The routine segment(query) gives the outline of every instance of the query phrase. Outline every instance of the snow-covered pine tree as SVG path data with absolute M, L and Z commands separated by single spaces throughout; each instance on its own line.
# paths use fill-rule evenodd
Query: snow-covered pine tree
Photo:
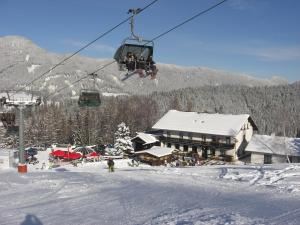
M 119 155 L 125 152 L 125 153 L 132 152 L 133 150 L 131 139 L 129 135 L 130 135 L 130 131 L 129 129 L 123 121 L 122 123 L 118 125 L 117 131 L 115 133 L 115 142 L 114 147 L 117 151 L 117 155 L 118 153 Z

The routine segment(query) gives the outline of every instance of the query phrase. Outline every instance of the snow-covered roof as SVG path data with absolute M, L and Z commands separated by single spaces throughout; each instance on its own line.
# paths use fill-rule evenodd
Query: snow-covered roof
M 260 135 L 253 135 L 248 145 L 244 151 L 251 152 L 265 153 L 272 154 L 281 155 L 300 156 L 300 138 L 296 138 L 280 137 L 276 136 Z
M 132 139 L 132 140 L 136 138 L 139 138 L 145 142 L 144 144 L 149 144 L 154 143 L 158 141 L 156 137 L 151 134 L 149 134 L 141 132 L 137 132 L 137 135 L 133 138 Z
M 248 119 L 253 125 L 256 129 L 256 127 L 252 120 L 248 114 L 235 115 L 227 114 L 213 114 L 193 112 L 183 112 L 175 110 L 170 110 L 151 128 L 156 129 L 190 132 L 207 134 L 211 134 L 229 136 L 234 136 L 240 131 L 242 127 Z
M 153 147 L 147 150 L 143 150 L 143 151 L 136 152 L 136 154 L 147 153 L 154 156 L 159 157 L 160 157 L 172 154 L 172 153 L 174 149 L 165 147 L 153 146 Z

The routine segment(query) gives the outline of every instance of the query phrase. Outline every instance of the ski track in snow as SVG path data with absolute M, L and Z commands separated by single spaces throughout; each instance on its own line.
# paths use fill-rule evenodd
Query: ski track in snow
M 116 160 L 116 173 L 108 173 L 105 161 L 93 163 L 81 164 L 76 167 L 66 164 L 51 170 L 40 170 L 41 165 L 29 165 L 29 172 L 25 174 L 19 174 L 14 170 L 0 170 L 0 224 L 6 225 L 19 224 L 29 224 L 27 218 L 34 218 L 41 222 L 33 225 L 65 224 L 138 225 L 190 225 L 275 225 L 279 224 L 290 225 L 297 225 L 300 218 L 300 166 L 296 165 L 264 166 L 235 166 L 231 165 L 178 168 L 141 166 L 137 167 L 129 167 L 126 160 Z

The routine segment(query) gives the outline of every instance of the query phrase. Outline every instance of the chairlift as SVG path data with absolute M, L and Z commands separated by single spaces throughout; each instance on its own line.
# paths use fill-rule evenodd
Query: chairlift
M 80 107 L 99 107 L 101 104 L 100 94 L 99 91 L 96 90 L 95 85 L 95 79 L 97 75 L 98 74 L 88 74 L 91 75 L 93 77 L 94 81 L 94 89 L 83 89 L 80 91 L 80 95 L 78 101 L 79 108 Z
M 10 128 L 15 127 L 16 121 L 16 116 L 12 109 L 8 110 L 7 109 L 5 110 L 1 110 L 0 115 L 0 120 L 5 128 Z M 9 93 L 10 92 L 6 91 L 7 97 L 3 96 L 0 99 L 0 104 L 1 108 L 5 106 L 10 98 Z
M 2 105 L 6 104 L 6 96 L 5 98 L 4 96 L 0 98 L 0 106 L 4 106 Z
M 5 128 L 14 127 L 16 122 L 16 118 L 15 113 L 11 112 L 1 112 L 0 115 L 0 119 L 2 123 Z
M 130 38 L 126 38 L 123 42 L 122 44 L 117 50 L 113 58 L 117 61 L 119 68 L 120 71 L 125 71 L 126 69 L 130 71 L 132 71 L 130 67 L 126 65 L 126 61 L 125 60 L 128 55 L 131 54 L 135 57 L 136 61 L 136 64 L 133 69 L 145 69 L 147 59 L 153 56 L 153 42 L 144 40 L 137 43 L 135 41 L 137 40 Z
M 130 23 L 131 27 L 131 37 L 126 38 L 122 43 L 115 53 L 114 58 L 118 64 L 119 70 L 122 71 L 126 71 L 135 73 L 137 71 L 145 71 L 147 76 L 148 75 L 153 72 L 157 73 L 156 66 L 153 67 L 154 61 L 153 63 L 154 42 L 152 41 L 143 39 L 134 33 L 134 16 L 140 12 L 140 9 L 131 9 L 127 12 L 132 14 Z M 155 72 L 154 69 L 152 69 L 155 68 Z
M 81 107 L 96 107 L 100 106 L 101 102 L 100 96 L 99 92 L 94 90 L 82 89 L 80 92 L 79 100 L 78 101 L 78 105 Z

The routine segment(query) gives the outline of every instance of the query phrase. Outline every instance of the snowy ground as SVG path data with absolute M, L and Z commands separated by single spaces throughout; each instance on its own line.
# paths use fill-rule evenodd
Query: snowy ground
M 209 166 L 182 168 L 152 167 L 146 165 L 138 167 L 129 167 L 126 160 L 116 160 L 116 173 L 108 173 L 105 162 L 86 163 L 77 167 L 70 165 L 63 165 L 51 170 L 41 170 L 41 164 L 46 156 L 47 152 L 41 152 L 40 159 L 41 163 L 37 165 L 30 165 L 26 174 L 18 174 L 15 169 L 0 170 L 0 224 L 44 225 L 51 224 L 92 224 L 115 225 L 138 224 L 168 224 L 185 225 L 189 224 L 206 225 L 238 224 L 253 225 L 275 224 L 294 225 L 300 224 L 300 165 L 295 164 L 289 165 L 285 164 L 264 166 Z

